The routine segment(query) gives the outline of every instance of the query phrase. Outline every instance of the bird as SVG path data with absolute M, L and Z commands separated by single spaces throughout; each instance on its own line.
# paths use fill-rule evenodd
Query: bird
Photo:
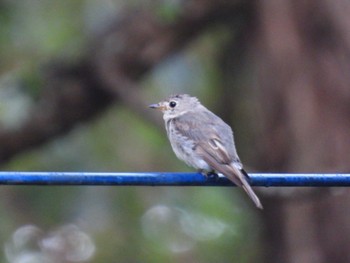
M 247 173 L 244 169 L 236 150 L 232 128 L 219 117 L 202 105 L 197 98 L 186 94 L 175 94 L 158 103 L 149 105 L 150 108 L 160 110 L 163 114 L 167 135 L 175 155 L 189 166 L 193 167 L 203 174 L 207 176 L 217 175 L 217 171 L 225 176 L 236 185 L 244 189 L 257 208 L 263 209 L 261 202 L 251 187 L 248 181 L 249 177 Z

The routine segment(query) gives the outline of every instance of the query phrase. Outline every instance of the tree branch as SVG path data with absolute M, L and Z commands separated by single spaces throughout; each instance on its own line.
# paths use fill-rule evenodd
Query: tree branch
M 194 0 L 185 2 L 181 13 L 175 23 L 167 24 L 148 11 L 132 11 L 126 12 L 124 17 L 109 27 L 91 43 L 85 58 L 74 65 L 65 65 L 65 63 L 54 63 L 48 66 L 48 72 L 45 76 L 45 82 L 39 103 L 32 112 L 29 118 L 17 130 L 0 130 L 0 163 L 7 161 L 23 151 L 39 146 L 69 131 L 77 124 L 91 119 L 112 103 L 122 101 L 140 114 L 143 114 L 141 109 L 135 106 L 135 99 L 139 104 L 142 99 L 136 96 L 138 87 L 134 82 L 138 81 L 162 59 L 183 47 L 212 24 L 230 20 L 246 6 L 243 2 Z M 158 122 L 150 115 L 146 115 L 151 122 Z M 127 94 L 129 89 L 132 94 Z

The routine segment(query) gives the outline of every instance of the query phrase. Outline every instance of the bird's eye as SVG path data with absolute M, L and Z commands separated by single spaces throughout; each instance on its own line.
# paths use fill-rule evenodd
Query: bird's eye
M 170 107 L 173 108 L 178 104 L 174 101 L 171 101 L 169 104 Z

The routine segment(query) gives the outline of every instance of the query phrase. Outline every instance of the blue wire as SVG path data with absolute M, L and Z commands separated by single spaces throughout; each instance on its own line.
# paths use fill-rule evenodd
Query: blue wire
M 97 185 L 142 186 L 234 186 L 228 179 L 221 175 L 217 178 L 208 178 L 198 173 L 182 173 L 160 172 L 146 172 L 134 173 L 126 172 L 122 173 L 112 172 L 33 172 L 8 171 L 0 172 L 0 184 L 7 185 Z M 273 173 L 249 173 L 251 186 L 263 186 L 267 187 L 276 186 L 350 186 L 350 174 L 311 174 Z

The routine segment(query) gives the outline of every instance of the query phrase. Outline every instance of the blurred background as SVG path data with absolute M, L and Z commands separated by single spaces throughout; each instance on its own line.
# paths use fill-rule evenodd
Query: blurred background
M 239 154 L 248 172 L 349 172 L 350 135 L 350 2 L 342 0 L 273 1 L 175 0 L 134 1 L 112 0 L 36 0 L 20 1 L 0 0 L 0 161 L 2 170 L 39 171 L 131 171 L 193 171 L 175 157 L 167 140 L 161 115 L 148 109 L 147 105 L 161 100 L 174 93 L 187 93 L 194 95 L 233 127 Z M 163 187 L 58 187 L 0 186 L 0 238 L 1 262 L 19 263 L 50 262 L 232 262 L 240 263 L 267 262 L 303 263 L 350 262 L 349 246 L 350 242 L 350 194 L 346 188 L 301 189 L 295 188 L 256 189 L 266 209 L 258 212 L 242 191 L 235 188 Z

